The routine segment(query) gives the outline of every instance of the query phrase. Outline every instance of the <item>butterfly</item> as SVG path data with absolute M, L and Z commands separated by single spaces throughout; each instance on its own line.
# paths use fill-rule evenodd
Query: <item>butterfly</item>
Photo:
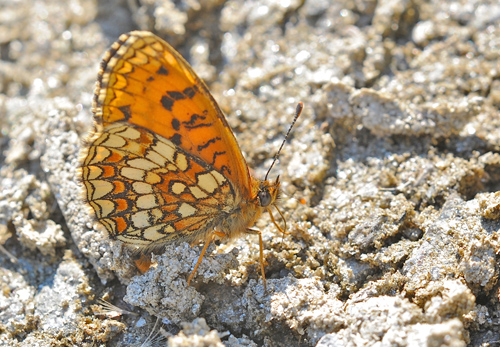
M 280 231 L 285 232 L 274 219 L 269 207 L 274 206 L 280 195 L 279 175 L 275 181 L 257 179 L 250 175 L 248 167 L 232 131 L 219 107 L 206 86 L 180 54 L 166 42 L 151 32 L 135 31 L 120 36 L 105 55 L 100 68 L 93 101 L 94 128 L 83 149 L 80 173 L 86 202 L 90 205 L 98 222 L 105 228 L 111 237 L 145 253 L 157 250 L 170 243 L 185 241 L 192 243 L 206 242 L 188 280 L 188 285 L 194 276 L 209 244 L 216 239 L 230 239 L 247 234 L 259 235 L 261 273 L 265 287 L 263 248 L 261 232 L 251 228 L 264 210 L 269 211 L 272 221 Z M 297 108 L 296 119 L 303 107 L 301 102 Z

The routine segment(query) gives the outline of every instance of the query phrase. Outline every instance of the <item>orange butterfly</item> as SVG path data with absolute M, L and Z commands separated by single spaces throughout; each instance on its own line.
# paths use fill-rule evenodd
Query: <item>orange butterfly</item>
M 269 211 L 279 197 L 280 187 L 279 176 L 275 182 L 253 178 L 226 119 L 202 80 L 198 77 L 187 62 L 166 42 L 150 32 L 136 31 L 120 36 L 105 56 L 98 76 L 93 105 L 95 128 L 82 153 L 81 176 L 85 191 L 85 198 L 95 213 L 96 218 L 107 230 L 112 238 L 122 241 L 145 252 L 155 250 L 176 241 L 206 242 L 188 281 L 188 285 L 193 277 L 210 242 L 217 238 L 228 239 L 249 233 L 259 235 L 261 271 L 265 287 L 265 279 L 261 231 L 250 229 L 264 210 Z M 297 118 L 302 108 L 301 102 L 297 109 Z M 272 222 L 282 231 L 271 214 Z

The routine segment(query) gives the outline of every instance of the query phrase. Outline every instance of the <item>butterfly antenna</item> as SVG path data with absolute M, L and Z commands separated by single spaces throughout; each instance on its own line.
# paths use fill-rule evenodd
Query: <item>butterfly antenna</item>
M 265 176 L 264 180 L 267 180 L 267 178 L 270 172 L 278 158 L 283 147 L 293 127 L 296 122 L 302 111 L 304 106 L 302 102 L 299 102 L 296 107 L 295 115 L 291 125 L 290 126 L 280 147 L 274 158 L 274 159 Z

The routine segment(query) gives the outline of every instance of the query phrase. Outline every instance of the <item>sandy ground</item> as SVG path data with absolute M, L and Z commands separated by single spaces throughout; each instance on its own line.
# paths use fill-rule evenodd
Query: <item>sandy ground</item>
M 218 0 L 154 1 L 0 1 L 0 345 L 5 346 L 429 346 L 500 346 L 498 265 L 500 214 L 500 55 L 500 4 L 496 1 L 350 0 L 224 1 Z M 249 236 L 210 249 L 190 287 L 185 283 L 201 248 L 175 244 L 153 258 L 155 265 L 143 275 L 137 272 L 132 254 L 119 242 L 111 242 L 94 222 L 81 198 L 76 172 L 81 145 L 92 124 L 91 103 L 98 66 L 105 51 L 120 34 L 135 29 L 155 31 L 180 51 L 209 86 L 225 114 L 256 177 L 263 177 L 291 121 L 297 101 L 305 102 L 304 110 L 271 178 L 281 175 L 284 193 L 281 204 L 290 232 L 281 236 L 266 215 L 255 226 L 263 231 L 268 291 L 264 291 L 259 272 L 258 236 Z

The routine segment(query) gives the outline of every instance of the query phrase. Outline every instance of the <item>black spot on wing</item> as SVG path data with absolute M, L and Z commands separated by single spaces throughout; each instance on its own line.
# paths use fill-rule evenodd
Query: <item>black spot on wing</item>
M 169 74 L 168 68 L 167 70 L 163 65 L 157 70 L 157 74 L 161 75 L 165 75 L 165 76 Z
M 168 95 L 163 95 L 161 99 L 161 103 L 164 108 L 169 111 L 172 111 L 172 108 L 175 102 L 176 101 L 185 99 L 186 97 L 182 92 L 174 91 L 167 91 L 166 94 Z
M 186 126 L 186 128 L 191 129 L 199 128 L 204 127 L 211 127 L 212 125 L 212 123 L 201 123 L 191 126 Z
M 174 134 L 173 136 L 168 139 L 173 142 L 176 146 L 180 146 L 182 142 L 182 136 L 179 134 Z
M 205 149 L 211 144 L 221 140 L 221 138 L 220 137 L 216 137 L 211 139 L 204 144 L 198 146 L 197 149 L 199 151 L 203 151 L 201 150 Z
M 167 91 L 167 95 L 172 99 L 175 101 L 177 100 L 181 100 L 186 98 L 183 93 L 176 91 Z
M 205 123 L 201 123 L 206 119 L 206 116 L 202 116 L 198 114 L 193 114 L 190 119 L 191 120 L 182 122 L 185 128 L 190 129 L 198 128 L 203 127 L 209 127 L 213 124 L 209 122 Z
M 165 95 L 161 97 L 161 103 L 164 108 L 169 111 L 172 111 L 173 103 L 174 105 L 174 100 L 169 97 Z
M 182 100 L 188 98 L 192 98 L 196 93 L 196 89 L 193 87 L 188 87 L 181 92 L 177 91 L 166 91 L 166 95 L 163 95 L 161 99 L 161 103 L 164 108 L 169 111 L 172 111 L 172 108 L 176 100 Z M 192 117 L 190 121 L 185 123 L 187 123 L 192 122 L 197 120 Z M 206 110 L 203 114 L 207 114 Z
M 192 98 L 195 96 L 197 89 L 196 91 L 193 87 L 189 87 L 183 90 L 183 94 L 187 97 L 191 99 Z M 194 87 L 196 87 L 195 85 Z
M 185 121 L 182 123 L 186 126 L 190 126 L 194 125 L 197 121 L 206 119 L 206 117 L 205 116 L 201 116 L 197 114 L 193 114 L 190 119 L 189 121 Z
M 172 126 L 174 130 L 178 131 L 180 128 L 180 123 L 178 119 L 177 118 L 173 118 L 172 122 L 171 123 Z
M 131 110 L 130 105 L 128 105 L 119 107 L 118 108 L 123 114 L 125 119 L 128 120 L 131 118 Z

